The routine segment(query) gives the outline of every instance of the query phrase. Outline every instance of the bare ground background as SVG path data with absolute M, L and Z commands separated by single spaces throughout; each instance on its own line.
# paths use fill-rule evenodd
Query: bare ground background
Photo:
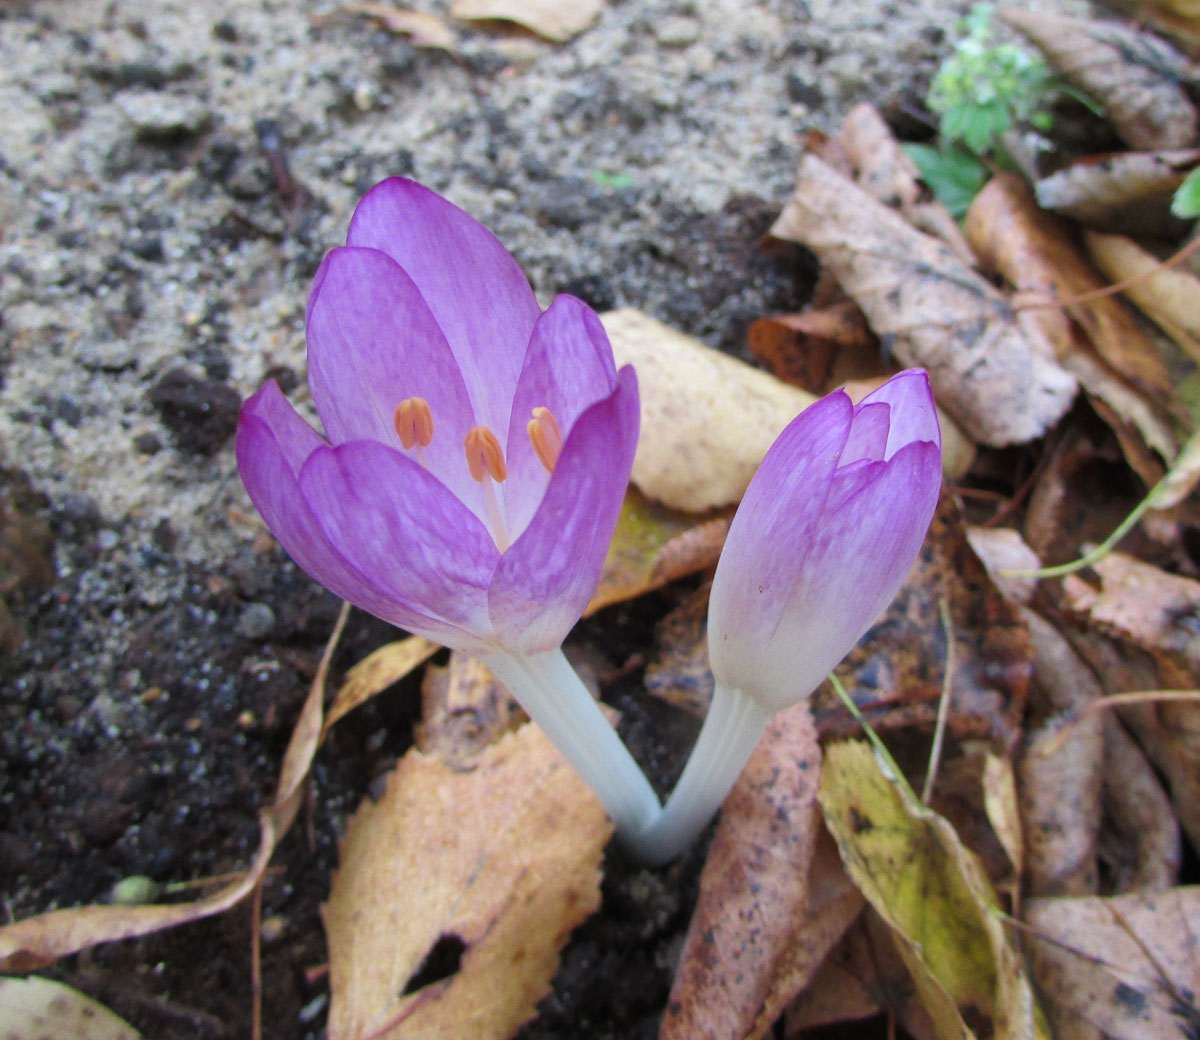
M 634 305 L 716 346 L 742 353 L 747 322 L 765 312 L 798 308 L 810 290 L 812 267 L 800 250 L 761 254 L 754 244 L 787 197 L 804 130 L 831 127 L 856 100 L 870 100 L 908 134 L 963 3 L 853 0 L 674 3 L 613 0 L 593 27 L 566 45 L 457 23 L 451 52 L 419 49 L 367 18 L 303 0 L 254 3 L 7 2 L 0 5 L 0 582 L 8 607 L 0 616 L 0 892 L 9 918 L 102 898 L 119 879 L 141 874 L 163 883 L 236 870 L 247 863 L 257 839 L 255 811 L 270 795 L 282 749 L 338 606 L 264 538 L 237 478 L 231 445 L 238 404 L 269 374 L 304 402 L 303 311 L 309 280 L 326 249 L 341 242 L 356 197 L 387 174 L 414 175 L 489 224 L 519 259 L 544 303 L 566 290 L 601 308 Z M 319 914 L 345 818 L 403 753 L 419 703 L 409 687 L 365 707 L 341 725 L 318 759 L 311 824 L 290 834 L 266 889 L 265 992 L 268 1037 L 321 1037 L 327 998 Z M 659 872 L 634 870 L 611 853 L 603 909 L 570 943 L 556 988 L 525 1037 L 653 1037 L 688 914 L 699 855 Z M 55 970 L 156 1037 L 247 1036 L 249 1008 L 249 912 L 242 908 L 222 918 L 71 959 Z M 577 633 L 625 717 L 624 732 L 660 782 L 668 784 L 692 727 L 641 697 L 639 668 L 671 592 L 603 613 Z M 390 636 L 385 625 L 356 614 L 337 660 L 337 673 Z

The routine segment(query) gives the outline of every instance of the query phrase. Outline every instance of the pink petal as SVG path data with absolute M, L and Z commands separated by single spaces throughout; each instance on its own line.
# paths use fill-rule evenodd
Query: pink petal
M 714 578 L 709 610 L 710 656 L 715 674 L 723 675 L 723 662 L 754 658 L 763 654 L 789 600 L 818 527 L 823 520 L 826 499 L 832 489 L 834 473 L 850 431 L 853 407 L 845 392 L 836 392 L 814 403 L 789 424 L 769 450 L 745 494 L 732 523 Z
M 639 405 L 635 372 L 627 365 L 619 374 L 615 391 L 580 415 L 566 441 L 540 507 L 524 532 L 500 560 L 488 598 L 489 611 L 498 641 L 516 653 L 536 653 L 557 647 L 580 617 L 596 587 L 615 526 L 631 471 L 639 424 Z
M 391 178 L 374 187 L 358 204 L 350 225 L 348 245 L 376 248 L 390 255 L 413 279 L 446 337 L 462 372 L 478 423 L 488 426 L 502 439 L 507 428 L 512 398 L 532 330 L 540 310 L 520 267 L 493 234 L 462 210 L 423 186 L 402 178 Z
M 436 320 L 411 278 L 393 259 L 378 250 L 348 247 L 331 251 L 322 265 L 309 300 L 307 324 L 309 379 L 317 410 L 333 445 L 366 438 L 403 450 L 393 422 L 396 406 L 408 397 L 423 397 L 431 407 L 434 421 L 434 441 L 423 450 L 423 463 L 481 517 L 485 515 L 480 485 L 470 478 L 463 452 L 463 438 L 476 423 L 457 362 Z
M 558 423 L 565 441 L 582 411 L 611 394 L 617 378 L 609 340 L 595 312 L 578 298 L 560 295 L 539 318 L 532 335 L 517 386 L 508 425 L 506 454 L 510 477 L 505 486 L 507 514 L 511 530 L 524 531 L 541 501 L 550 476 L 532 448 L 527 427 L 535 406 L 549 408 Z
M 860 459 L 879 460 L 884 458 L 889 434 L 891 409 L 883 402 L 855 406 L 850 432 L 844 449 L 841 456 L 840 465 L 845 466 Z
M 941 436 L 931 388 L 924 369 L 910 369 L 902 371 L 864 398 L 858 405 L 859 410 L 874 403 L 885 403 L 891 406 L 892 418 L 885 458 L 889 458 L 904 445 L 917 441 L 927 441 L 941 447 Z
M 899 589 L 915 561 L 936 506 L 941 475 L 939 449 L 926 441 L 903 446 L 889 461 L 866 467 L 873 473 L 855 473 L 856 491 L 834 506 L 831 502 L 823 515 L 785 611 L 764 652 L 753 660 L 754 677 L 762 696 L 788 705 L 814 689 L 878 618 Z
M 323 443 L 286 400 L 273 382 L 244 404 L 235 443 L 239 470 L 251 499 L 269 528 L 292 558 L 310 576 L 338 596 L 400 627 L 410 628 L 422 620 L 422 616 L 392 601 L 373 581 L 351 563 L 328 536 L 300 492 L 297 474 L 309 451 L 323 448 Z
M 375 585 L 391 600 L 427 620 L 403 626 L 424 634 L 442 626 L 457 629 L 478 641 L 491 636 L 485 593 L 499 554 L 483 524 L 438 480 L 404 454 L 373 441 L 357 441 L 315 451 L 300 473 L 300 490 L 330 540 L 358 571 L 370 575 Z M 435 635 L 438 640 L 459 648 L 466 648 L 463 639 Z

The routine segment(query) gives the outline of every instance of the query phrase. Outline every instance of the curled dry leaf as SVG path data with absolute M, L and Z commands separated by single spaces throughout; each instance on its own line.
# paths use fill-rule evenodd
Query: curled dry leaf
M 573 928 L 599 906 L 600 859 L 612 829 L 599 802 L 536 727 L 529 724 L 478 754 L 470 771 L 460 771 L 436 756 L 409 750 L 389 779 L 381 801 L 362 805 L 351 822 L 341 849 L 341 863 L 323 914 L 329 947 L 332 999 L 329 1020 L 330 1040 L 395 1040 L 402 1037 L 462 1037 L 497 1040 L 511 1036 L 549 990 L 560 950 Z M 459 969 L 442 981 L 408 992 L 410 981 L 437 948 L 458 954 Z
M 1200 277 L 1180 268 L 1162 269 L 1161 261 L 1127 237 L 1085 231 L 1084 240 L 1091 256 L 1102 272 L 1114 283 L 1137 279 L 1124 291 L 1126 295 L 1178 345 L 1194 362 L 1200 362 Z
M 1171 469 L 1154 491 L 1154 509 L 1159 510 L 1171 509 L 1183 503 L 1194 491 L 1200 480 L 1200 430 L 1186 442 L 1173 464 Z
M 384 645 L 371 653 L 349 670 L 328 711 L 321 734 L 322 741 L 334 724 L 352 710 L 408 675 L 440 649 L 439 645 L 418 635 Z
M 934 725 L 946 674 L 946 638 L 941 619 L 941 601 L 946 601 L 953 631 L 955 667 L 951 676 L 947 730 L 955 738 L 984 738 L 1000 749 L 1011 749 L 1019 731 L 1031 669 L 1032 653 L 1026 628 L 1014 608 L 995 590 L 984 568 L 967 543 L 965 529 L 952 495 L 944 491 L 923 549 L 903 588 L 885 613 L 835 671 L 875 728 Z M 822 732 L 850 733 L 845 709 L 826 682 L 814 695 L 813 708 Z
M 696 513 L 738 502 L 764 455 L 784 427 L 816 398 L 630 308 L 602 314 L 618 366 L 633 363 L 638 373 L 641 402 L 641 431 L 631 479 L 644 494 L 674 508 Z
M 422 681 L 422 720 L 415 728 L 415 743 L 424 754 L 438 753 L 452 767 L 471 768 L 477 755 L 505 734 L 517 728 L 528 719 L 506 688 L 496 680 L 488 668 L 470 656 L 453 651 L 446 667 L 428 666 Z
M 63 983 L 40 977 L 25 978 L 0 978 L 0 1035 L 7 1040 L 49 1040 L 54 1037 L 63 1040 L 140 1040 L 140 1033 L 104 1006 Z
M 987 1033 L 1000 1037 L 1044 1037 L 1028 980 L 1000 916 L 997 898 L 980 864 L 945 820 L 920 804 L 904 782 L 886 774 L 868 744 L 850 741 L 827 747 L 818 799 L 849 873 L 878 914 L 892 927 L 899 953 L 909 969 L 923 1005 L 943 1037 L 975 1035 L 964 1020 L 965 1013 Z
M 1072 83 L 1100 102 L 1118 135 L 1133 149 L 1182 149 L 1196 144 L 1197 113 L 1179 82 L 1188 76 L 1188 62 L 1178 52 L 1154 36 L 1116 24 L 1011 8 L 1002 9 L 1001 18 L 1031 39 Z
M 728 532 L 731 517 L 728 513 L 704 519 L 666 507 L 648 499 L 635 489 L 630 489 L 625 497 L 598 586 L 584 616 L 611 604 L 634 598 L 684 576 L 715 566 Z
M 1170 205 L 1175 191 L 1200 159 L 1200 150 L 1187 149 L 1155 152 L 1135 152 L 1082 159 L 1038 181 L 1034 188 L 1038 205 L 1092 228 L 1119 233 L 1176 239 L 1188 226 L 1170 213 Z
M 862 900 L 833 860 L 818 863 L 814 855 L 821 830 L 815 799 L 820 769 L 820 749 L 807 705 L 803 703 L 775 717 L 723 807 L 720 823 L 700 880 L 700 891 L 659 1035 L 660 1040 L 692 1040 L 699 1037 L 763 1037 L 786 1005 L 805 984 L 862 907 Z
M 987 282 L 938 241 L 912 228 L 901 216 L 875 200 L 814 155 L 801 160 L 794 194 L 770 232 L 775 236 L 799 242 L 811 248 L 863 310 L 875 332 L 904 364 L 927 367 L 939 403 L 953 415 L 972 439 L 993 446 L 1024 442 L 1043 434 L 1070 406 L 1076 389 L 1074 379 L 1055 362 L 1047 346 L 1027 339 L 1007 301 Z
M 595 21 L 603 7 L 603 0 L 572 0 L 568 4 L 557 0 L 452 0 L 449 11 L 452 17 L 467 20 L 501 20 L 515 22 L 545 38 L 557 42 L 564 42 L 584 31 Z
M 985 808 L 989 823 L 1003 847 L 1013 869 L 1014 877 L 1019 880 L 1024 872 L 1025 857 L 1024 838 L 1014 769 L 1011 760 L 988 752 L 985 758 L 982 781 Z
M 1069 609 L 1085 614 L 1092 624 L 1146 650 L 1169 654 L 1190 670 L 1200 666 L 1200 639 L 1195 632 L 1194 619 L 1200 615 L 1200 582 L 1167 572 L 1123 553 L 1112 552 L 1092 566 L 1100 580 L 1100 589 L 1095 589 L 1079 576 L 1069 575 L 1063 582 L 1064 602 Z
M 1032 895 L 1093 895 L 1097 890 L 1097 845 L 1101 822 L 1101 798 L 1103 767 L 1103 719 L 1098 715 L 1078 716 L 1079 711 L 1103 694 L 1095 678 L 1053 626 L 1027 608 L 1021 614 L 1028 627 L 1034 649 L 1034 670 L 1029 702 L 1036 722 L 1023 750 L 1018 769 L 1026 842 L 1029 890 Z
M 253 861 L 244 873 L 205 898 L 182 904 L 130 906 L 89 906 L 53 911 L 0 928 L 0 971 L 26 972 L 100 943 L 140 936 L 225 911 L 253 892 L 264 874 L 277 843 L 290 827 L 303 799 L 304 785 L 321 736 L 325 685 L 331 658 L 349 613 L 349 604 L 344 604 L 335 629 L 327 645 L 284 756 L 278 788 L 273 804 L 259 814 L 260 842 Z
M 1100 838 L 1100 859 L 1108 866 L 1114 892 L 1120 893 L 1142 889 L 1163 890 L 1176 884 L 1182 857 L 1180 829 L 1169 799 L 1142 751 L 1112 712 L 1105 712 L 1104 719 L 1103 823 Z
M 1143 1040 L 1194 1035 L 1197 1024 L 1195 994 L 1200 991 L 1200 965 L 1196 953 L 1196 937 L 1200 932 L 1200 888 L 1186 887 L 1159 893 L 1137 893 L 1108 898 L 1091 897 L 1032 900 L 1026 907 L 1025 943 L 1056 1037 L 1062 1040 L 1102 1037 L 1114 1040 Z
M 854 181 L 879 202 L 896 209 L 916 228 L 945 242 L 966 265 L 972 266 L 975 261 L 970 249 L 957 224 L 945 206 L 929 197 L 929 193 L 922 188 L 920 172 L 876 109 L 868 103 L 860 103 L 850 110 L 842 124 L 837 139 L 843 154 L 850 163 Z
M 992 581 L 1010 603 L 1022 605 L 1028 604 L 1039 581 L 1036 577 L 1015 577 L 1005 572 L 1018 571 L 1035 571 L 1042 567 L 1040 559 L 1024 540 L 1019 532 L 1010 528 L 991 528 L 973 526 L 967 528 L 967 538 L 971 548 L 985 566 Z
M 824 394 L 846 379 L 866 377 L 877 373 L 880 363 L 878 345 L 861 311 L 852 300 L 843 300 L 830 306 L 801 313 L 768 316 L 754 321 L 748 331 L 748 347 L 752 356 L 779 378 L 816 395 Z
M 968 239 L 986 267 L 1003 275 L 1018 291 L 1054 301 L 1104 287 L 1105 283 L 1078 250 L 1068 227 L 1058 218 L 1039 209 L 1026 182 L 1016 175 L 998 174 L 978 193 L 968 212 L 965 225 Z M 1165 365 L 1153 344 L 1117 298 L 1104 297 L 1067 308 L 1048 306 L 1026 311 L 1024 316 L 1038 325 L 1061 361 L 1090 343 L 1109 365 L 1155 402 L 1169 402 L 1174 398 L 1173 386 Z M 1087 341 L 1080 343 L 1078 333 L 1084 333 Z

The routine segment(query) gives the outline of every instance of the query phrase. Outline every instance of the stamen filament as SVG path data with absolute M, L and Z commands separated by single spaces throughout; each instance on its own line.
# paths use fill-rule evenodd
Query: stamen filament
M 549 473 L 553 473 L 562 449 L 562 436 L 560 428 L 552 412 L 547 407 L 534 407 L 532 417 L 527 426 L 528 435 L 535 452 L 544 467 Z

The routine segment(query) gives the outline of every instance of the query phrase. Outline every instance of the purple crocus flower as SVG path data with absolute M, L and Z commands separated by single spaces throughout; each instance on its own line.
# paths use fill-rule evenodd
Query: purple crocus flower
M 306 321 L 310 387 L 328 441 L 315 433 L 270 381 L 242 408 L 237 437 L 238 468 L 253 503 L 293 559 L 322 585 L 377 617 L 485 660 L 597 792 L 620 826 L 637 827 L 659 809 L 652 790 L 558 649 L 594 593 L 630 475 L 639 425 L 638 391 L 632 367 L 616 371 L 610 344 L 595 312 L 576 298 L 561 295 L 543 313 L 517 263 L 488 230 L 442 197 L 411 181 L 393 177 L 372 189 L 355 208 L 345 247 L 330 251 L 314 279 Z
M 558 647 L 595 590 L 629 477 L 638 431 L 638 395 L 633 369 L 616 372 L 609 342 L 595 312 L 574 297 L 561 296 L 543 313 L 516 262 L 488 230 L 449 202 L 413 181 L 392 178 L 372 189 L 355 209 L 345 247 L 331 250 L 317 273 L 306 310 L 309 383 L 328 444 L 298 415 L 272 380 L 245 404 L 237 433 L 238 466 L 250 497 L 275 536 L 303 569 L 339 596 L 398 626 L 464 651 L 508 650 L 529 654 Z
M 936 507 L 941 479 L 940 431 L 928 378 L 920 369 L 899 373 L 856 405 L 840 390 L 811 405 L 786 428 L 768 452 L 750 484 L 731 525 L 710 593 L 708 642 L 715 694 L 694 750 L 664 810 L 630 844 L 648 862 L 665 861 L 681 851 L 706 824 L 725 797 L 773 715 L 807 697 L 867 630 L 896 594 L 914 562 Z
M 929 382 L 923 370 L 906 370 L 854 405 L 845 391 L 834 392 L 809 407 L 786 428 L 768 452 L 750 484 L 732 524 L 712 586 L 708 626 L 710 661 L 719 682 L 742 689 L 775 712 L 810 694 L 894 598 L 916 558 L 935 509 L 941 482 L 941 436 Z

